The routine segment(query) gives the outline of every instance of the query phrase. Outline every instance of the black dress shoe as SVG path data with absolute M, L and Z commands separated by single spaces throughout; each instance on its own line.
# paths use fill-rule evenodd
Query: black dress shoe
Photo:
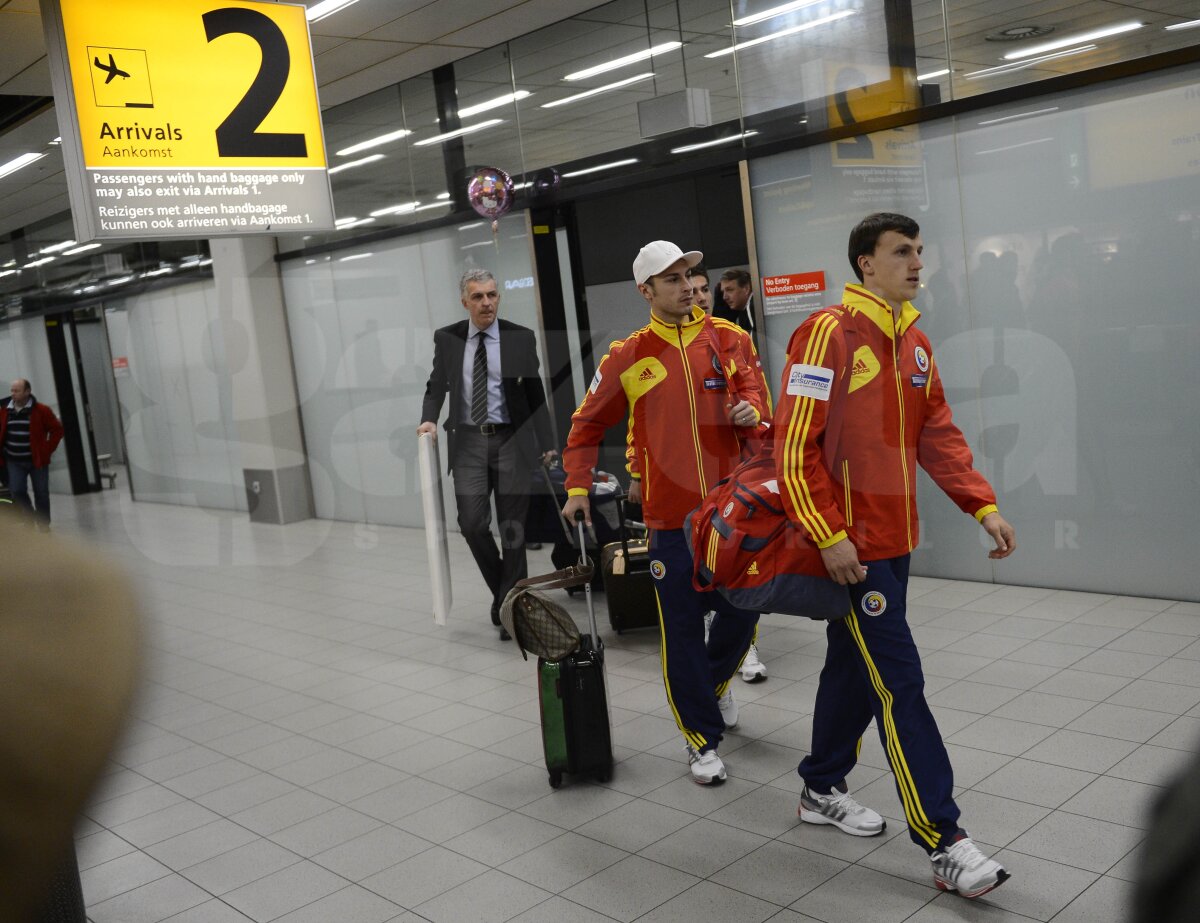
M 505 628 L 501 626 L 499 634 L 500 641 L 508 641 L 512 640 L 511 636 Z
M 494 601 L 491 607 L 491 620 L 493 625 L 500 626 L 500 603 Z
M 525 545 L 528 550 L 541 550 L 543 546 L 541 542 L 529 542 Z

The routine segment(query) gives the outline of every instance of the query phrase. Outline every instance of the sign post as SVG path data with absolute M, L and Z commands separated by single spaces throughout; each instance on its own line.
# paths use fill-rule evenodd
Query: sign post
M 333 229 L 334 217 L 305 9 L 301 5 L 246 0 L 40 0 L 77 240 L 223 236 Z

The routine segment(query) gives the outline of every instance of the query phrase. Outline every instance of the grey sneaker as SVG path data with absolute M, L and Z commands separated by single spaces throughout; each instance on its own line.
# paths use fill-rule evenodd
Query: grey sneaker
M 734 697 L 732 686 L 727 689 L 726 694 L 718 699 L 718 705 L 726 729 L 732 730 L 737 727 L 739 719 L 739 709 Z
M 812 792 L 805 786 L 802 792 L 798 814 L 802 822 L 833 825 L 844 832 L 856 836 L 873 836 L 882 833 L 886 826 L 884 819 L 876 812 L 861 805 L 847 793 L 836 790 L 826 796 Z
M 692 777 L 697 784 L 706 785 L 719 785 L 728 777 L 723 762 L 715 750 L 710 750 L 700 753 L 688 744 L 687 749 Z
M 748 683 L 754 683 L 763 681 L 767 679 L 767 669 L 758 657 L 756 645 L 751 645 L 741 665 L 740 672 L 742 680 Z
M 936 888 L 946 891 L 955 891 L 964 897 L 973 899 L 995 889 L 1011 876 L 999 863 L 987 857 L 977 848 L 969 837 L 962 837 L 942 851 L 935 852 L 930 856 Z

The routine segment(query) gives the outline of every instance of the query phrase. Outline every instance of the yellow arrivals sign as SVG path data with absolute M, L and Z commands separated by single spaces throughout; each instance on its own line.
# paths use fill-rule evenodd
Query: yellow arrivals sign
M 41 0 L 77 230 L 86 237 L 202 236 L 320 229 L 334 226 L 322 129 L 305 9 L 302 5 L 241 0 Z M 125 207 L 136 200 L 135 215 Z

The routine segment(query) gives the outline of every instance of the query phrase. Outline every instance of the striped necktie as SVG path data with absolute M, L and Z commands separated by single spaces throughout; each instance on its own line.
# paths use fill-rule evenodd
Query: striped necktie
M 487 423 L 488 417 L 487 397 L 488 387 L 488 369 L 487 352 L 484 331 L 480 331 L 477 336 L 477 344 L 473 362 L 472 381 L 471 417 L 473 423 L 480 425 Z

